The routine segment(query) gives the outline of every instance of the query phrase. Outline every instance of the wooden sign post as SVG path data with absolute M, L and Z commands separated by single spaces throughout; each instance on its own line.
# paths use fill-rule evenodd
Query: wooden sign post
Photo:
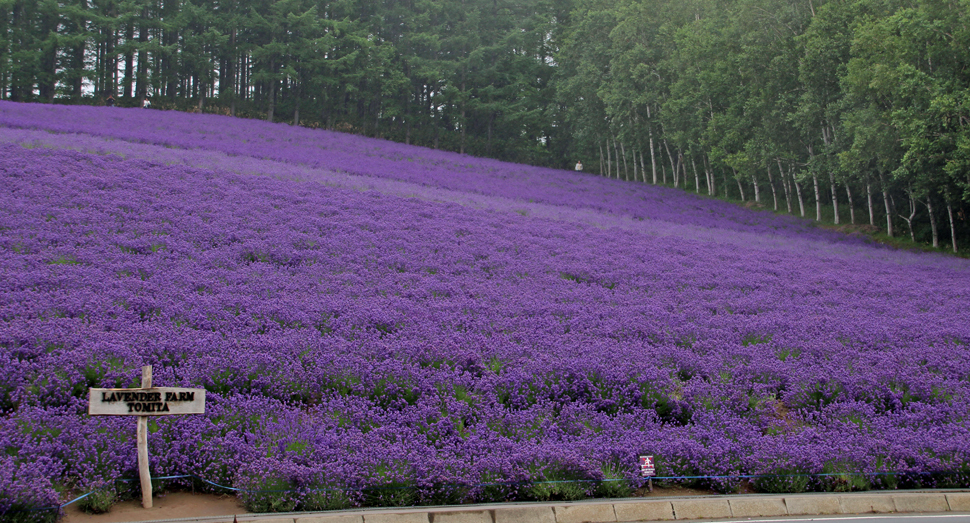
M 186 414 L 203 414 L 205 406 L 205 389 L 199 389 L 168 387 L 152 387 L 152 366 L 142 366 L 141 388 L 133 389 L 89 389 L 89 415 L 137 415 L 137 451 L 143 508 L 152 508 L 152 492 L 148 453 L 148 416 L 156 416 Z

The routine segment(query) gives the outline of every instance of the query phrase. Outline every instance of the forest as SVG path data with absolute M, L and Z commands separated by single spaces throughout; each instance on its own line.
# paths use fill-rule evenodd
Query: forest
M 970 8 L 967 0 L 396 0 L 0 0 L 0 97 L 12 101 L 102 105 L 110 98 L 115 105 L 210 112 L 337 130 L 497 159 L 571 169 L 580 160 L 587 172 L 641 183 L 662 184 L 841 226 L 847 224 L 955 252 L 970 239 Z

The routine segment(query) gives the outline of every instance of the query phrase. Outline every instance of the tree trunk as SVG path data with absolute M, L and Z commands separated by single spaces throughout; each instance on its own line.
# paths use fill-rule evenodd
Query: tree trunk
M 743 202 L 747 201 L 746 200 L 742 184 L 740 179 L 737 174 L 736 170 L 732 166 L 732 171 L 734 175 L 734 178 L 738 186 L 741 200 Z
M 847 199 L 850 216 L 850 222 L 853 226 L 855 223 L 854 207 L 853 202 L 852 195 L 849 182 L 845 184 Z
M 703 157 L 704 163 L 704 167 L 705 173 L 708 179 L 708 195 L 712 196 L 716 195 L 715 174 L 711 168 L 708 157 L 707 158 L 706 153 Z
M 82 96 L 83 80 L 83 73 L 80 72 L 84 69 L 85 43 L 81 42 L 73 48 L 73 63 L 78 67 L 79 73 L 73 80 L 72 91 L 72 96 L 79 100 Z M 141 67 L 141 63 L 139 63 L 139 67 Z
M 274 118 L 276 86 L 276 81 L 275 78 L 270 80 L 269 91 L 269 104 L 267 116 L 267 122 L 273 122 Z M 269 69 L 270 73 L 275 75 L 275 62 L 272 58 L 269 63 Z
M 852 189 L 849 188 L 849 182 L 845 182 L 845 198 L 848 203 L 849 207 L 849 223 L 855 226 L 855 206 L 852 205 Z
M 830 149 L 832 138 L 827 127 L 823 125 L 821 130 L 824 146 L 822 156 L 825 161 L 825 166 L 830 182 L 830 189 L 833 206 L 833 214 L 834 224 L 838 225 L 840 223 L 836 187 L 832 170 L 828 164 Z M 818 199 L 819 196 L 817 176 L 815 180 L 816 186 L 817 210 L 820 210 L 820 203 Z M 817 216 L 817 221 L 821 221 L 819 216 Z
M 109 33 L 109 39 L 106 48 L 106 66 L 110 68 L 110 72 L 107 76 L 109 84 L 108 87 L 108 93 L 112 96 L 117 95 L 118 77 L 117 56 L 115 52 L 115 46 L 118 40 L 118 32 L 113 28 Z M 110 13 L 113 16 L 117 16 L 113 8 Z
M 641 173 L 642 181 L 647 184 L 646 175 L 646 168 L 644 160 L 642 148 L 639 153 L 641 168 Z
M 780 173 L 782 185 L 786 202 L 787 210 L 789 214 L 793 214 L 791 201 L 792 199 L 791 177 L 790 173 L 786 172 L 783 167 L 780 158 L 776 158 L 776 162 Z
M 785 198 L 786 208 L 788 214 L 793 214 L 792 207 L 792 201 L 793 197 L 791 184 L 790 177 L 783 171 L 781 171 L 782 180 L 782 184 Z
M 675 188 L 679 186 L 679 175 L 680 167 L 679 163 L 675 162 L 674 158 L 670 150 L 668 142 L 665 137 L 664 142 L 664 146 L 668 156 L 668 158 L 672 168 L 673 182 Z M 666 183 L 666 174 L 664 177 L 664 183 Z
M 227 88 L 229 92 L 230 110 L 230 115 L 235 117 L 237 96 L 239 89 L 239 83 L 237 69 L 238 58 L 236 48 L 236 30 L 234 27 L 230 33 L 230 48 L 231 54 L 227 61 L 227 84 L 224 86 L 220 83 L 220 97 L 223 88 Z
M 105 96 L 103 92 L 103 76 L 102 68 L 103 64 L 104 44 L 103 42 L 98 42 L 95 44 L 94 57 L 94 69 L 95 77 L 93 81 L 94 94 L 97 99 Z M 15 92 L 18 90 L 14 90 L 15 95 L 12 98 L 16 101 L 20 101 L 20 95 Z M 103 40 L 103 29 L 99 33 Z
M 932 240 L 932 246 L 935 248 L 939 248 L 938 230 L 936 221 L 933 210 L 931 198 L 929 194 L 927 194 L 925 203 L 929 216 L 931 226 Z
M 911 241 L 915 243 L 915 237 L 914 232 L 912 226 L 912 221 L 915 216 L 917 208 L 915 199 L 913 196 L 912 190 L 910 187 L 907 191 L 908 201 L 910 212 L 908 217 L 904 215 L 900 214 L 901 218 L 906 221 L 911 238 Z
M 655 186 L 658 183 L 657 168 L 655 153 L 655 148 L 653 136 L 652 129 L 649 132 L 649 139 L 650 153 L 652 168 L 652 182 Z
M 815 196 L 816 206 L 816 221 L 819 222 L 821 221 L 821 205 L 820 190 L 818 178 L 817 174 L 813 174 L 814 192 Z
M 374 106 L 375 104 L 375 109 L 373 113 L 374 123 L 374 138 L 381 138 L 380 130 L 381 116 L 381 112 L 382 100 L 379 94 L 375 99 Z M 299 98 L 297 102 L 299 105 Z
M 760 192 L 757 178 L 753 169 L 750 175 L 754 190 L 755 202 L 760 204 Z
M 695 159 L 693 155 L 691 155 L 691 159 L 692 167 L 695 177 L 695 193 L 699 195 L 699 175 L 696 167 L 696 163 Z
M 675 165 L 674 158 L 670 152 L 669 145 L 665 137 L 663 142 L 668 158 L 670 164 L 672 168 L 672 173 L 674 177 L 674 186 L 677 187 L 677 176 L 678 170 Z M 666 172 L 664 169 L 664 176 L 663 183 L 666 184 L 667 180 Z
M 623 142 L 620 142 L 620 150 L 622 154 L 623 163 L 624 171 L 624 180 L 627 181 L 629 180 L 629 173 L 627 159 Z M 616 177 L 619 178 L 619 176 Z
M 680 164 L 681 170 L 683 177 L 683 184 L 684 190 L 688 189 L 687 183 L 688 181 L 688 173 L 686 167 L 686 162 L 684 158 L 683 153 L 679 152 L 678 155 L 678 163 Z
M 789 175 L 782 170 L 781 173 L 782 179 L 782 183 L 786 205 L 786 209 L 789 214 L 794 214 L 792 208 L 792 201 L 794 196 L 792 186 L 792 182 Z
M 164 78 L 168 78 L 165 87 L 165 96 L 173 100 L 176 98 L 178 82 L 175 60 L 172 56 L 164 56 L 163 68 L 165 72 Z M 177 31 L 173 29 L 165 29 L 163 36 L 164 45 L 176 48 L 179 40 L 179 35 Z M 175 8 L 175 2 L 164 2 L 165 10 L 169 11 Z M 170 13 L 172 18 L 175 19 L 175 13 Z
M 869 215 L 870 223 L 871 226 L 875 226 L 874 212 L 873 197 L 872 185 L 870 181 L 869 176 L 867 174 L 866 179 L 867 203 Z
M 834 222 L 837 226 L 840 222 L 839 209 L 838 205 L 837 196 L 836 184 L 834 180 L 834 176 L 830 169 L 829 173 L 831 193 L 834 215 Z
M 657 171 L 657 167 L 656 163 L 655 152 L 654 140 L 652 130 L 652 126 L 648 121 L 648 132 L 651 162 L 652 164 L 652 182 L 655 186 L 658 182 Z M 650 107 L 649 105 L 646 106 L 647 112 L 647 116 L 648 120 L 651 118 Z
M 607 139 L 606 149 L 607 155 L 607 164 L 606 162 L 607 171 L 606 175 L 608 178 L 612 177 L 612 160 L 610 148 L 609 139 Z
M 778 201 L 776 189 L 771 172 L 770 165 L 770 160 L 766 164 L 767 173 L 769 180 L 769 184 L 771 188 L 773 199 L 773 210 L 776 211 L 778 210 Z
M 639 168 L 637 160 L 638 153 L 636 149 L 632 149 L 632 163 L 634 168 L 633 171 L 633 181 L 638 181 L 638 175 L 639 173 L 638 168 Z
M 680 170 L 679 159 L 677 163 L 672 161 L 673 184 L 675 188 L 679 188 L 680 182 Z
M 301 99 L 298 94 L 296 97 L 294 115 L 293 122 L 293 126 L 299 126 L 300 122 L 300 105 Z
M 132 93 L 134 70 L 134 49 L 131 45 L 134 40 L 134 23 L 130 22 L 128 23 L 126 30 L 125 44 L 130 47 L 126 50 L 125 64 L 124 89 L 123 94 L 124 98 L 129 99 L 132 97 Z
M 48 102 L 53 101 L 56 92 L 58 57 L 58 39 L 51 36 L 57 33 L 59 22 L 57 15 L 44 9 L 38 37 L 43 40 L 38 58 L 40 69 L 36 77 L 40 98 Z
M 776 158 L 777 166 L 778 164 L 779 174 L 787 209 L 787 213 L 792 214 L 791 195 L 791 188 L 788 175 L 783 168 L 780 159 Z
M 806 213 L 805 208 L 803 195 L 801 187 L 797 180 L 793 181 L 796 191 L 799 205 L 800 213 L 800 217 L 805 217 Z
M 603 141 L 598 144 L 600 147 L 600 176 L 603 176 Z
M 951 236 L 953 253 L 958 253 L 956 238 L 955 229 L 955 225 L 953 217 L 952 205 L 948 198 L 947 201 L 947 207 Z
M 887 228 L 887 234 L 889 237 L 893 237 L 892 211 L 891 208 L 889 195 L 883 173 L 879 173 L 880 182 L 882 189 L 884 203 L 886 212 Z
M 613 141 L 613 150 L 615 162 L 615 167 L 616 179 L 620 179 L 620 166 L 621 164 L 619 148 L 617 146 L 617 141 L 614 136 Z
M 464 99 L 464 95 L 466 90 L 466 85 L 463 72 L 461 81 L 460 92 L 462 95 L 462 99 L 460 113 L 460 142 L 459 153 L 463 155 L 465 154 L 466 133 L 467 124 L 466 119 L 466 104 Z
M 275 80 L 271 80 L 271 84 L 269 88 L 269 103 L 266 120 L 269 122 L 274 122 L 275 100 L 275 96 L 276 92 L 275 85 Z

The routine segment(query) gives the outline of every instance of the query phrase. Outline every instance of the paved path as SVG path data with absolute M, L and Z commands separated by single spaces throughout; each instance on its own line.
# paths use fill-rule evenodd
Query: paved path
M 935 517 L 930 520 L 946 523 L 970 521 L 970 489 L 964 490 L 946 490 L 871 492 L 838 494 L 834 493 L 767 495 L 694 496 L 644 499 L 640 498 L 548 503 L 519 503 L 432 507 L 364 509 L 315 513 L 247 514 L 238 516 L 238 523 L 617 523 L 676 520 L 710 520 L 768 518 L 794 516 L 831 516 L 843 514 L 909 514 L 922 513 L 965 517 L 967 518 Z M 168 523 L 224 523 L 233 521 L 233 515 L 220 517 L 159 520 Z M 831 518 L 833 523 L 848 518 Z M 802 521 L 822 518 L 797 518 Z
M 958 514 L 954 513 L 934 514 L 911 513 L 909 514 L 897 514 L 889 515 L 875 514 L 832 516 L 794 516 L 760 519 L 744 519 L 742 523 L 965 523 L 970 522 L 970 514 Z M 735 518 L 726 520 L 707 520 L 703 523 L 740 523 Z

